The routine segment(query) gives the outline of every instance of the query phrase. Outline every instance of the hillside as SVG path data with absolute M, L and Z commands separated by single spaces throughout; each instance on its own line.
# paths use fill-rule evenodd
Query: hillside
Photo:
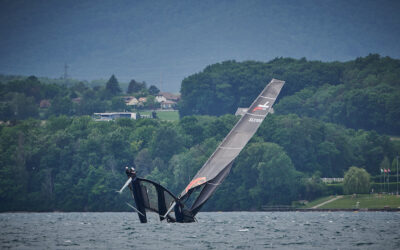
M 272 77 L 283 79 L 287 82 L 275 107 L 276 113 L 269 115 L 256 134 L 235 161 L 231 173 L 204 208 L 210 210 L 250 210 L 261 209 L 263 205 L 290 204 L 297 200 L 310 200 L 326 195 L 336 194 L 338 188 L 321 183 L 320 177 L 342 177 L 351 165 L 364 168 L 379 182 L 379 171 L 381 164 L 390 164 L 399 152 L 399 144 L 382 133 L 395 133 L 398 122 L 399 60 L 372 55 L 343 63 L 338 62 L 326 63 L 304 59 L 278 58 L 266 63 L 250 61 L 242 62 L 229 61 L 208 66 L 201 72 L 187 77 L 182 83 L 182 100 L 179 105 L 181 117 L 169 117 L 169 121 L 150 119 L 133 120 L 125 119 L 109 122 L 95 122 L 89 115 L 100 109 L 124 110 L 126 106 L 121 98 L 124 94 L 119 87 L 117 79 L 113 76 L 107 81 L 106 86 L 90 87 L 81 82 L 68 86 L 51 83 L 43 83 L 36 77 L 16 79 L 0 84 L 1 112 L 2 119 L 11 121 L 0 125 L 0 211 L 120 211 L 129 209 L 123 205 L 128 196 L 116 196 L 115 192 L 125 181 L 123 170 L 126 165 L 135 165 L 140 176 L 144 176 L 160 183 L 176 194 L 182 190 L 234 125 L 239 118 L 232 115 L 237 107 L 246 107 Z M 145 84 L 132 81 L 132 88 L 141 87 L 137 95 L 150 94 Z M 52 105 L 46 110 L 38 110 L 39 104 L 42 99 L 49 99 Z M 80 103 L 71 101 L 80 97 Z M 377 105 L 368 105 L 370 100 Z
M 221 115 L 227 113 L 234 113 L 238 107 L 248 107 L 251 101 L 271 78 L 286 80 L 286 84 L 282 91 L 279 102 L 275 107 L 277 114 L 296 114 L 300 116 L 314 117 L 321 120 L 340 124 L 350 128 L 359 129 L 375 130 L 381 133 L 400 135 L 400 60 L 370 54 L 369 56 L 342 63 L 338 62 L 327 63 L 302 59 L 278 58 L 266 63 L 250 61 L 242 62 L 229 61 L 209 66 L 199 73 L 189 76 L 183 80 L 181 88 L 182 99 L 180 105 L 180 112 L 182 116 L 199 114 L 204 115 Z

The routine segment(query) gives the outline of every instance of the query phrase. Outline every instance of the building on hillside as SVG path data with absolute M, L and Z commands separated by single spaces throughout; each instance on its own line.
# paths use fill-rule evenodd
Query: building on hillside
M 147 102 L 147 98 L 145 97 L 141 97 L 138 99 L 139 103 L 143 103 Z
M 168 101 L 164 101 L 160 103 L 161 110 L 162 109 L 174 109 L 176 107 L 177 103 L 173 101 L 167 100 Z
M 127 102 L 126 103 L 127 106 L 135 106 L 140 102 L 134 97 L 132 98 Z
M 50 101 L 46 99 L 44 99 L 40 101 L 40 103 L 39 107 L 42 108 L 49 108 L 51 105 Z
M 132 96 L 123 96 L 122 99 L 128 107 L 129 106 L 135 106 L 140 102 L 137 100 L 138 99 Z
M 137 113 L 127 112 L 109 112 L 107 113 L 94 113 L 93 117 L 95 120 L 96 121 L 109 121 L 114 120 L 120 118 L 126 118 L 133 119 L 137 119 Z
M 155 98 L 156 102 L 161 103 L 165 101 L 167 101 L 167 99 L 165 97 L 161 95 L 157 95 Z
M 235 111 L 235 116 L 240 116 L 238 115 L 242 116 L 245 115 L 248 110 L 248 108 L 238 108 L 236 112 Z
M 160 103 L 161 110 L 162 109 L 174 109 L 176 106 L 180 98 L 180 95 L 170 93 L 166 92 L 160 92 L 155 98 L 156 101 Z
M 157 99 L 157 98 L 161 100 L 159 102 L 168 100 L 176 102 L 178 102 L 180 98 L 180 94 L 174 94 L 167 92 L 159 92 L 159 93 L 156 97 L 156 101 Z
M 71 100 L 73 103 L 80 104 L 82 100 L 82 98 L 81 97 L 76 97 L 78 98 L 74 98 Z
M 344 180 L 344 178 L 321 178 L 322 182 L 325 183 L 336 183 L 343 182 Z

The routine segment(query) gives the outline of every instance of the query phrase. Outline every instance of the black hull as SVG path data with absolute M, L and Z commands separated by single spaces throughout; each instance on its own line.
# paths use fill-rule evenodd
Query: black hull
M 154 212 L 159 214 L 160 221 L 167 220 L 167 222 L 188 223 L 195 222 L 195 216 L 188 210 L 184 206 L 171 192 L 159 184 L 147 179 L 139 178 L 135 178 L 129 186 L 133 198 L 135 202 L 138 213 L 139 219 L 141 223 L 147 223 L 146 211 Z M 171 210 L 169 214 L 165 215 L 169 209 Z M 170 209 L 172 205 L 175 206 L 171 209 Z

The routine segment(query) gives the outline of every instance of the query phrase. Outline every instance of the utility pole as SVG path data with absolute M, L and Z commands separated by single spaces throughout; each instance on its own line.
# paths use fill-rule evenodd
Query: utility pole
M 65 63 L 64 66 L 64 76 L 63 77 L 65 81 L 68 77 L 68 69 L 69 67 L 67 63 Z
M 380 168 L 381 176 L 380 180 L 381 178 L 381 192 L 383 195 L 384 190 L 383 186 L 384 176 L 384 172 L 382 168 Z
M 160 73 L 160 92 L 162 92 L 162 73 Z
M 383 177 L 383 194 L 385 191 L 386 187 L 385 183 L 386 185 L 386 180 L 385 171 L 386 171 L 384 168 Z
M 388 182 L 387 180 L 388 184 L 388 195 L 390 192 L 390 167 L 388 170 Z

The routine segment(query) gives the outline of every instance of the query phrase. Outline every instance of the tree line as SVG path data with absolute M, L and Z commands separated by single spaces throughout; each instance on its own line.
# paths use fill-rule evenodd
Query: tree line
M 0 125 L 0 210 L 59 211 L 121 211 L 130 209 L 125 206 L 125 201 L 130 199 L 128 192 L 121 196 L 114 191 L 120 188 L 127 178 L 124 174 L 124 166 L 135 166 L 140 176 L 149 178 L 162 184 L 176 194 L 180 193 L 237 121 L 238 117 L 231 115 L 217 116 L 188 116 L 176 122 L 167 122 L 154 119 L 144 119 L 138 120 L 122 119 L 110 122 L 97 122 L 88 116 L 74 117 L 54 116 L 45 121 L 30 119 L 20 121 L 14 126 Z M 262 125 L 257 133 L 235 162 L 231 173 L 212 198 L 206 205 L 205 210 L 230 210 L 257 209 L 266 204 L 288 204 L 296 200 L 317 198 L 321 195 L 336 192 L 321 183 L 320 177 L 341 177 L 351 165 L 362 166 L 373 174 L 380 170 L 377 167 L 386 155 L 391 160 L 395 154 L 395 148 L 388 137 L 379 135 L 375 132 L 347 129 L 341 126 L 295 115 L 270 115 Z
M 13 79 L 0 84 L 0 120 L 9 122 L 0 124 L 0 211 L 28 210 L 33 211 L 120 211 L 129 209 L 123 201 L 131 199 L 128 194 L 116 195 L 115 191 L 126 181 L 123 170 L 126 165 L 136 166 L 139 176 L 147 177 L 160 183 L 176 194 L 180 193 L 230 130 L 239 118 L 232 115 L 238 107 L 248 107 L 250 103 L 273 77 L 287 81 L 274 108 L 276 112 L 268 116 L 258 131 L 234 163 L 231 173 L 204 208 L 210 210 L 227 210 L 260 209 L 262 205 L 286 204 L 303 199 L 310 200 L 326 194 L 334 194 L 343 190 L 322 183 L 320 177 L 342 177 L 352 165 L 367 171 L 375 182 L 379 179 L 380 169 L 392 166 L 400 148 L 399 144 L 381 133 L 399 135 L 399 60 L 373 55 L 351 61 L 326 63 L 302 59 L 278 58 L 266 63 L 248 61 L 241 63 L 230 61 L 208 66 L 203 71 L 183 79 L 181 89 L 182 99 L 179 105 L 180 121 L 168 122 L 152 119 L 131 120 L 125 119 L 108 122 L 96 122 L 90 117 L 94 112 L 121 111 L 127 107 L 121 98 L 125 93 L 114 75 L 102 86 L 90 87 L 80 81 L 67 85 L 44 83 L 35 77 Z M 131 96 L 155 96 L 159 90 L 154 86 L 147 87 L 146 83 L 132 80 L 126 91 Z M 51 106 L 45 109 L 38 109 L 42 99 L 50 100 Z
M 26 78 L 22 78 L 14 77 L 3 83 L 0 82 L 0 121 L 14 121 L 31 118 L 46 119 L 53 115 L 56 116 L 63 115 L 72 116 L 91 115 L 96 112 L 115 111 L 122 111 L 130 109 L 121 97 L 125 95 L 131 95 L 135 97 L 146 97 L 147 99 L 142 108 L 154 109 L 160 106 L 155 100 L 155 95 L 159 94 L 159 89 L 153 85 L 147 86 L 145 82 L 130 81 L 126 92 L 122 91 L 119 82 L 113 74 L 108 81 L 103 85 L 90 87 L 83 82 L 72 81 L 72 84 L 45 83 L 33 76 Z M 2 77 L 3 80 L 7 80 L 7 77 Z

